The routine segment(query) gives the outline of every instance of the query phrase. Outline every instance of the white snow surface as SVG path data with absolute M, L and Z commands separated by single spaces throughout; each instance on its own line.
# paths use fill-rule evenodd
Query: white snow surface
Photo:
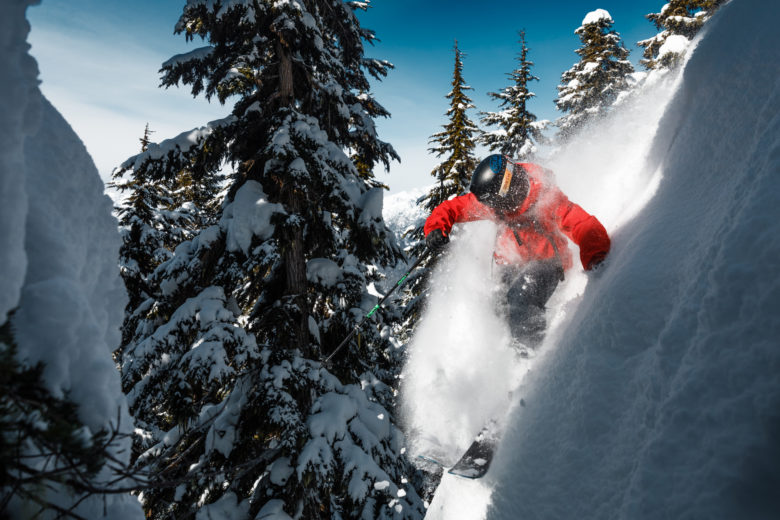
M 29 55 L 26 40 L 29 27 L 25 19 L 25 8 L 34 2 L 14 0 L 0 6 L 1 62 L 6 79 L 0 87 L 0 127 L 3 133 L 0 142 L 0 268 L 0 324 L 6 320 L 8 310 L 17 309 L 11 322 L 20 360 L 30 365 L 44 362 L 44 384 L 56 396 L 66 396 L 79 405 L 79 419 L 94 433 L 119 419 L 121 432 L 131 432 L 133 427 L 111 353 L 119 344 L 126 295 L 117 264 L 120 241 L 110 199 L 103 194 L 103 183 L 82 142 L 56 110 L 43 98 L 37 86 L 37 65 Z M 137 499 L 127 495 L 91 496 L 72 511 L 84 518 L 130 519 L 144 517 Z M 51 486 L 46 497 L 67 509 L 75 502 L 61 487 Z M 127 461 L 130 454 L 130 439 L 117 442 L 112 450 L 118 459 Z M 6 512 L 12 516 L 24 515 L 13 501 Z M 94 481 L 99 484 L 112 476 L 105 469 Z
M 744 0 L 727 4 L 709 21 L 681 74 L 650 74 L 636 97 L 626 100 L 612 117 L 588 129 L 583 136 L 539 161 L 555 170 L 559 184 L 569 197 L 599 217 L 613 236 L 613 250 L 606 265 L 594 275 L 573 269 L 548 305 L 549 333 L 539 352 L 522 367 L 510 359 L 503 365 L 500 345 L 506 336 L 499 316 L 488 310 L 489 275 L 477 250 L 491 245 L 474 224 L 465 225 L 434 281 L 434 297 L 410 348 L 403 391 L 412 448 L 425 443 L 427 433 L 440 445 L 467 443 L 466 432 L 476 433 L 490 410 L 509 409 L 504 435 L 489 473 L 477 482 L 445 475 L 428 510 L 427 519 L 534 519 L 780 518 L 780 447 L 780 348 L 780 120 L 780 36 L 775 29 L 780 7 Z M 510 405 L 504 394 L 516 376 Z
M 669 35 L 666 39 L 663 45 L 659 48 L 658 55 L 659 59 L 665 55 L 670 53 L 677 54 L 681 54 L 685 52 L 690 42 L 684 35 Z
M 311 282 L 320 284 L 327 287 L 335 286 L 342 279 L 342 268 L 335 262 L 326 258 L 313 258 L 307 262 L 307 279 Z
M 274 228 L 271 219 L 275 213 L 284 213 L 283 207 L 279 204 L 268 202 L 267 196 L 264 192 L 261 184 L 256 181 L 249 180 L 237 191 L 233 201 L 224 210 L 220 222 L 220 227 L 226 231 L 227 237 L 227 247 L 229 251 L 240 251 L 248 255 L 252 240 L 256 236 L 262 240 L 269 238 L 273 234 Z
M 24 224 L 27 211 L 27 193 L 24 186 L 25 168 L 23 150 L 25 135 L 31 131 L 37 122 L 40 107 L 39 98 L 36 94 L 38 69 L 35 61 L 28 53 L 30 45 L 25 41 L 30 28 L 24 16 L 25 9 L 34 1 L 5 2 L 0 10 L 0 63 L 5 79 L 0 84 L 0 115 L 3 123 L 0 127 L 0 324 L 6 321 L 8 312 L 17 304 L 22 286 L 27 261 L 24 246 Z
M 215 131 L 236 121 L 236 117 L 233 114 L 224 118 L 212 121 L 201 127 L 192 129 L 181 133 L 175 137 L 161 141 L 160 143 L 149 143 L 146 151 L 140 153 L 127 159 L 120 167 L 130 169 L 138 169 L 146 160 L 160 160 L 166 157 L 171 153 L 182 152 L 186 152 L 200 143 Z
M 586 15 L 581 24 L 583 26 L 594 23 L 598 23 L 603 20 L 608 22 L 612 22 L 613 20 L 609 12 L 603 9 L 597 9 L 590 12 Z
M 292 518 L 284 512 L 284 501 L 279 499 L 271 499 L 263 506 L 255 518 L 258 520 L 292 520 Z
M 199 509 L 194 520 L 243 520 L 248 518 L 249 510 L 249 506 L 248 501 L 240 501 L 234 492 L 227 492 L 222 497 L 212 504 L 206 505 Z M 265 518 L 262 515 L 258 518 Z
M 172 67 L 184 64 L 191 60 L 203 60 L 210 56 L 214 51 L 214 46 L 204 46 L 185 53 L 176 55 L 162 63 L 161 68 Z
M 124 406 L 124 397 L 119 388 L 119 375 L 111 357 L 111 351 L 119 345 L 119 330 L 127 296 L 118 272 L 117 257 L 120 241 L 110 199 L 103 194 L 103 184 L 92 161 L 79 139 L 53 107 L 42 99 L 41 124 L 37 132 L 26 137 L 25 144 L 26 170 L 25 187 L 29 200 L 25 223 L 25 251 L 28 261 L 18 309 L 13 322 L 20 358 L 30 364 L 42 361 L 47 365 L 44 374 L 48 389 L 60 398 L 67 392 L 72 400 L 82 405 L 80 419 L 95 430 Z
M 376 187 L 369 190 L 361 196 L 358 206 L 362 209 L 358 218 L 358 222 L 365 225 L 369 224 L 373 221 L 382 219 L 383 211 L 384 189 L 380 187 Z
M 775 29 L 780 7 L 775 5 L 756 18 L 753 13 L 764 4 L 754 0 L 728 3 L 717 14 L 687 64 L 681 84 L 661 122 L 645 167 L 662 173 L 657 192 L 638 215 L 615 232 L 615 250 L 605 271 L 590 284 L 545 366 L 536 371 L 527 405 L 515 414 L 493 473 L 497 485 L 489 518 L 541 517 L 546 518 L 776 518 L 780 514 L 777 440 L 780 404 L 778 333 L 780 329 L 780 262 L 778 174 L 780 170 L 780 85 L 778 81 L 780 37 Z

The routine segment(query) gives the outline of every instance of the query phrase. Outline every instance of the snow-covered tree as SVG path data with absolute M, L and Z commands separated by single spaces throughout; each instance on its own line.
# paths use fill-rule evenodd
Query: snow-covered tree
M 623 44 L 620 35 L 612 29 L 613 20 L 609 13 L 601 8 L 587 14 L 581 25 L 575 32 L 579 37 L 582 45 L 575 51 L 581 59 L 570 69 L 563 73 L 561 83 L 558 87 L 559 95 L 555 101 L 557 109 L 565 114 L 555 122 L 559 129 L 559 137 L 566 139 L 588 120 L 601 112 L 615 100 L 620 92 L 628 87 L 627 76 L 635 71 L 628 58 L 629 52 Z
M 481 123 L 487 126 L 498 126 L 496 130 L 485 132 L 480 139 L 489 149 L 516 159 L 525 159 L 534 153 L 537 144 L 543 140 L 542 130 L 546 127 L 547 121 L 537 121 L 537 117 L 527 110 L 527 102 L 536 95 L 529 90 L 528 83 L 540 79 L 531 73 L 531 69 L 534 64 L 528 58 L 528 49 L 526 45 L 525 30 L 519 32 L 521 50 L 517 57 L 519 67 L 507 75 L 511 81 L 510 85 L 498 92 L 490 92 L 489 96 L 500 102 L 499 106 L 506 108 L 498 112 L 482 112 Z
M 440 158 L 445 158 L 430 172 L 437 182 L 428 193 L 421 197 L 417 202 L 429 213 L 442 202 L 454 196 L 464 194 L 468 189 L 472 173 L 478 164 L 475 154 L 476 141 L 480 131 L 469 117 L 467 111 L 475 108 L 466 92 L 474 89 L 465 83 L 463 76 L 463 54 L 455 40 L 454 51 L 455 60 L 451 91 L 445 96 L 449 101 L 450 107 L 446 113 L 449 120 L 443 127 L 443 131 L 433 134 L 429 141 L 433 146 L 428 150 Z M 428 276 L 434 265 L 435 257 L 431 256 L 423 261 L 420 266 L 408 279 L 405 291 L 405 329 L 411 329 L 422 311 L 422 303 Z M 411 258 L 416 258 L 425 253 L 423 226 L 422 222 L 408 233 L 414 244 L 407 253 Z
M 170 179 L 185 168 L 196 178 L 214 175 L 226 164 L 233 170 L 217 220 L 180 245 L 148 278 L 154 293 L 132 311 L 133 326 L 121 360 L 124 386 L 144 434 L 137 441 L 138 463 L 181 483 L 176 489 L 149 491 L 142 495 L 149 517 L 255 517 L 274 514 L 279 518 L 421 518 L 424 509 L 414 486 L 416 472 L 403 454 L 403 437 L 393 421 L 394 385 L 402 354 L 390 333 L 395 317 L 393 309 L 377 311 L 327 368 L 321 362 L 375 305 L 384 285 L 379 271 L 402 257 L 381 216 L 383 191 L 370 172 L 397 157 L 391 146 L 377 138 L 374 118 L 389 115 L 370 93 L 369 77 L 384 78 L 391 64 L 364 56 L 364 42 L 373 42 L 374 33 L 360 26 L 354 10 L 367 8 L 367 2 L 239 0 L 224 3 L 189 0 L 175 29 L 190 39 L 201 36 L 209 45 L 169 60 L 163 66 L 163 85 L 188 84 L 193 94 L 233 104 L 231 115 L 153 146 L 124 163 L 123 169 L 153 179 Z
M 166 241 L 175 236 L 180 236 L 181 225 L 165 220 L 160 210 L 172 203 L 169 192 L 164 185 L 147 180 L 139 171 L 128 180 L 112 182 L 111 186 L 122 192 L 130 192 L 122 198 L 116 209 L 124 244 L 120 250 L 120 261 L 121 271 L 129 297 L 128 309 L 134 308 L 152 293 L 147 286 L 146 279 L 160 263 L 169 257 L 169 251 L 165 246 Z
M 647 19 L 651 21 L 660 32 L 651 38 L 638 42 L 639 46 L 644 48 L 643 57 L 639 62 L 648 69 L 655 69 L 661 67 L 671 68 L 679 63 L 689 43 L 705 23 L 725 0 L 671 0 L 662 7 L 660 12 L 646 15 Z
M 146 169 L 119 168 L 114 172 L 112 186 L 122 195 L 115 209 L 119 222 L 123 242 L 120 251 L 120 268 L 129 297 L 127 309 L 130 313 L 152 294 L 147 280 L 157 266 L 171 257 L 176 246 L 185 240 L 191 238 L 197 230 L 214 223 L 218 194 L 223 178 L 221 174 L 195 176 L 190 168 L 185 167 L 169 176 L 153 178 Z M 148 123 L 140 140 L 142 153 L 157 145 L 151 141 L 151 132 Z M 123 327 L 124 345 L 136 324 L 133 320 L 127 320 Z

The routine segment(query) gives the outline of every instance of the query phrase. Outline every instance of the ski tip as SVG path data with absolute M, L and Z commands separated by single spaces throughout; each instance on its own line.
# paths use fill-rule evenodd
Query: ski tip
M 457 476 L 470 479 L 478 479 L 484 476 L 489 469 L 491 460 L 489 458 L 477 457 L 467 457 L 458 462 L 455 466 L 449 469 L 447 473 Z
M 453 469 L 455 468 L 449 470 L 448 473 L 455 476 L 472 480 L 476 480 L 482 478 L 487 472 L 487 467 L 482 468 L 471 468 L 459 470 Z

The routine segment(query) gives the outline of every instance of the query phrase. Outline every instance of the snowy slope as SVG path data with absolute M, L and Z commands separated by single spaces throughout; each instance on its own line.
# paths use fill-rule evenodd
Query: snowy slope
M 776 30 L 780 12 L 779 4 L 741 0 L 726 5 L 713 19 L 685 69 L 683 80 L 662 120 L 644 168 L 663 174 L 656 194 L 634 219 L 615 231 L 615 248 L 607 269 L 589 283 L 575 311 L 563 327 L 553 351 L 533 372 L 524 406 L 516 409 L 490 479 L 495 486 L 487 518 L 780 518 L 780 447 L 780 349 L 780 239 L 778 174 L 780 170 L 780 35 Z
M 79 405 L 79 421 L 95 433 L 119 419 L 119 431 L 131 433 L 133 426 L 111 353 L 117 346 L 126 296 L 117 263 L 120 242 L 110 200 L 103 193 L 103 183 L 83 144 L 60 114 L 43 97 L 37 87 L 37 66 L 28 53 L 25 8 L 33 2 L 16 0 L 3 3 L 0 12 L 2 42 L 0 61 L 7 79 L 0 88 L 0 127 L 3 132 L 0 148 L 0 217 L 0 324 L 6 321 L 8 311 L 15 310 L 12 326 L 20 360 L 29 365 L 44 362 L 44 383 L 53 396 L 66 397 Z M 129 495 L 112 495 L 87 498 L 73 512 L 85 518 L 142 518 L 139 502 Z M 76 500 L 61 488 L 51 487 L 47 498 L 69 509 Z M 130 444 L 128 439 L 116 442 L 111 450 L 118 459 L 128 461 Z M 33 505 L 10 504 L 11 516 L 24 516 L 23 509 Z M 114 476 L 103 470 L 93 481 L 98 487 Z

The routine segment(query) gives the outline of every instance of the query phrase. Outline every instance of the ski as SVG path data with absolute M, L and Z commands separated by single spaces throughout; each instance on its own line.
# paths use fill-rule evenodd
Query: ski
M 471 479 L 478 479 L 482 477 L 487 473 L 493 458 L 494 453 L 498 443 L 498 439 L 495 433 L 495 422 L 490 422 L 492 423 L 482 429 L 475 439 L 457 463 L 448 470 L 448 473 L 453 475 Z
M 496 421 L 490 421 L 488 425 L 484 427 L 458 461 L 453 465 L 447 464 L 440 457 L 424 454 L 416 455 L 419 460 L 439 467 L 453 475 L 470 479 L 479 479 L 486 474 L 490 466 L 498 441 Z

